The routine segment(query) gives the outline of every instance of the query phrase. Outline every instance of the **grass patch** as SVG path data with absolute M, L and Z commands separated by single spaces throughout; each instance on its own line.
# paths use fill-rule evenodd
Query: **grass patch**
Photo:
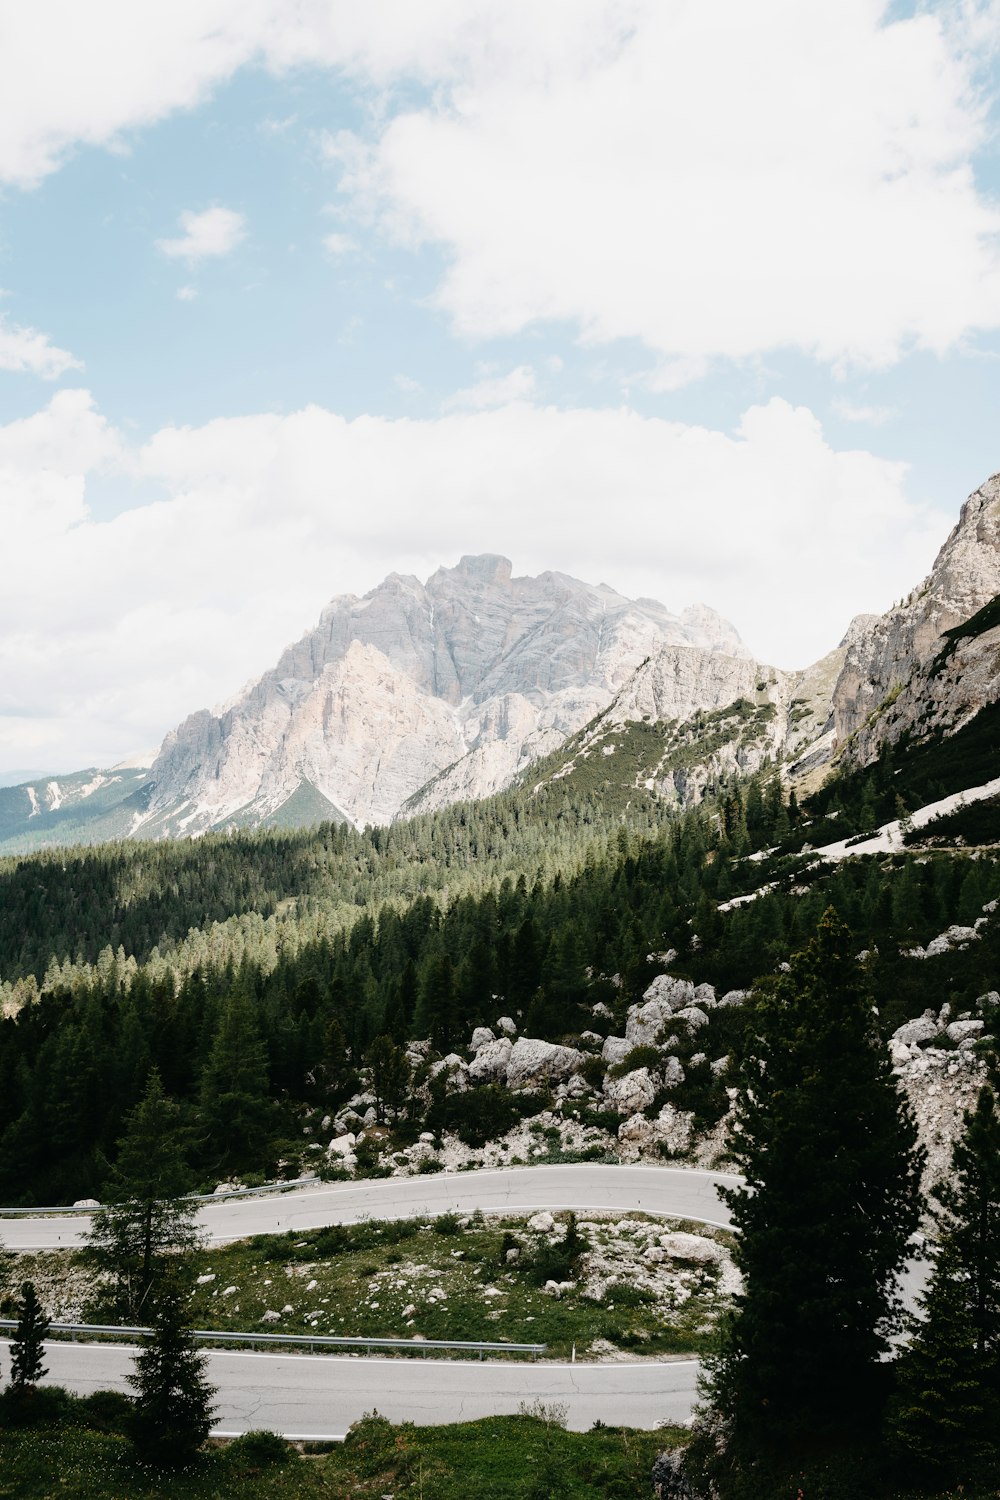
M 578 1358 L 620 1347 L 651 1354 L 704 1352 L 712 1346 L 714 1320 L 721 1306 L 717 1270 L 674 1263 L 654 1265 L 643 1253 L 655 1237 L 674 1225 L 637 1216 L 588 1216 L 579 1222 L 580 1243 L 568 1257 L 561 1239 L 528 1230 L 526 1218 L 461 1217 L 446 1213 L 433 1220 L 376 1221 L 252 1239 L 196 1252 L 191 1269 L 203 1282 L 196 1287 L 192 1312 L 195 1326 L 226 1331 L 305 1335 L 547 1344 L 548 1358 L 563 1359 L 576 1346 Z M 57 1255 L 46 1254 L 46 1282 L 39 1289 L 45 1306 L 58 1309 Z M 117 1321 L 95 1296 L 84 1308 L 84 1321 Z M 67 1282 L 79 1286 L 81 1257 L 67 1253 L 61 1257 Z M 574 1282 L 557 1298 L 543 1288 L 545 1280 Z M 655 1281 L 656 1291 L 637 1292 L 636 1282 Z M 36 1269 L 25 1256 L 25 1275 Z

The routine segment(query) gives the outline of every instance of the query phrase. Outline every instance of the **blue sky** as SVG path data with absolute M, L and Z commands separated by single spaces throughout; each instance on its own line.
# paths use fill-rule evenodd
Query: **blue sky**
M 488 0 L 389 0 L 365 9 L 332 0 L 129 7 L 118 0 L 43 0 L 15 18 L 0 60 L 0 512 L 16 574 L 0 607 L 0 772 L 104 763 L 156 742 L 183 714 L 228 695 L 309 625 L 330 595 L 370 588 L 392 567 L 424 574 L 470 550 L 506 550 L 520 572 L 556 568 L 682 607 L 701 599 L 728 614 L 763 658 L 800 665 L 834 645 L 855 611 L 883 609 L 925 572 L 967 493 L 999 466 L 1000 166 L 995 128 L 1000 11 L 995 4 L 801 6 L 790 1 L 553 0 L 548 8 Z

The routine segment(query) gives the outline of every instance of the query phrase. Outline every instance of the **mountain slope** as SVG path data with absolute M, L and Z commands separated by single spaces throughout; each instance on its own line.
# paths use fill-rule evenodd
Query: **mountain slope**
M 196 713 L 167 737 L 150 774 L 150 803 L 133 830 L 141 836 L 199 832 L 212 827 L 298 821 L 320 803 L 326 817 L 344 817 L 357 825 L 387 823 L 428 783 L 434 783 L 421 805 L 428 810 L 459 798 L 487 796 L 602 710 L 645 656 L 667 643 L 740 653 L 744 650 L 734 629 L 704 606 L 677 617 L 653 600 L 628 600 L 604 585 L 594 587 L 557 573 L 515 579 L 507 559 L 487 555 L 463 558 L 456 568 L 439 570 L 426 582 L 394 574 L 361 600 L 348 595 L 332 601 L 315 629 L 284 653 L 276 667 L 218 713 Z

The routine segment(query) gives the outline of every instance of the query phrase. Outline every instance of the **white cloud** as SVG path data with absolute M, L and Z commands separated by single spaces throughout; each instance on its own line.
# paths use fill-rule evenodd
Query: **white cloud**
M 941 352 L 972 331 L 1000 326 L 1000 211 L 976 186 L 971 163 L 985 140 L 985 117 L 963 31 L 949 30 L 950 7 L 888 24 L 883 0 L 812 6 L 793 0 L 713 0 L 669 6 L 649 0 L 590 15 L 592 30 L 616 11 L 626 24 L 591 51 L 566 10 L 528 41 L 514 24 L 509 45 L 493 55 L 470 51 L 459 81 L 438 89 L 429 103 L 392 116 L 371 140 L 342 134 L 326 144 L 357 210 L 405 245 L 437 243 L 449 260 L 436 300 L 464 336 L 508 336 L 540 322 L 569 322 L 590 343 L 637 338 L 663 359 L 658 382 L 666 390 L 715 362 L 789 347 L 838 366 L 892 363 L 912 345 Z M 561 27 L 567 55 L 554 60 L 545 48 Z
M 335 257 L 343 257 L 355 253 L 359 248 L 358 243 L 353 237 L 341 232 L 331 232 L 323 237 L 323 244 L 328 253 Z
M 502 376 L 484 372 L 484 377 L 472 386 L 456 392 L 443 403 L 445 411 L 464 409 L 483 410 L 508 404 L 512 402 L 530 400 L 536 389 L 536 378 L 532 366 L 520 365 Z
M 55 379 L 70 370 L 82 368 L 82 363 L 70 353 L 53 345 L 47 335 L 29 327 L 13 325 L 0 314 L 0 370 L 35 373 L 45 379 Z
M 28 186 L 38 181 L 80 144 L 115 145 L 125 133 L 197 103 L 241 67 L 259 63 L 277 72 L 320 65 L 352 76 L 374 105 L 369 138 L 338 137 L 330 146 L 355 209 L 405 244 L 437 243 L 449 261 L 437 298 L 462 334 L 509 334 L 543 321 L 566 322 L 590 342 L 637 338 L 656 354 L 659 386 L 666 389 L 713 362 L 789 347 L 836 365 L 892 362 L 911 346 L 943 351 L 968 334 L 1000 325 L 1000 212 L 977 186 L 973 166 L 988 127 L 975 68 L 996 53 L 1000 16 L 996 0 L 952 0 L 893 21 L 884 0 L 805 6 L 798 0 L 714 0 L 665 6 L 660 0 L 466 0 L 385 0 L 377 7 L 336 0 L 177 0 L 170 6 L 136 6 L 125 0 L 39 0 L 9 9 L 0 59 L 0 179 Z M 400 82 L 424 85 L 428 102 L 416 108 Z
M 183 285 L 176 291 L 176 299 L 182 301 L 191 301 L 196 300 L 198 293 L 197 288 L 192 285 Z
M 213 421 L 199 428 L 164 428 L 139 451 L 131 451 L 95 410 L 86 392 L 63 391 L 38 415 L 0 428 L 0 521 L 9 565 L 0 596 L 0 768 L 31 763 L 67 768 L 120 757 L 157 739 L 189 712 L 227 697 L 313 622 L 333 594 L 370 588 L 392 569 L 425 575 L 467 551 L 502 550 L 522 573 L 554 568 L 680 607 L 704 599 L 732 617 L 756 652 L 783 665 L 806 662 L 837 642 L 853 612 L 885 606 L 923 576 L 954 514 L 930 514 L 907 496 L 905 467 L 865 453 L 833 450 L 812 413 L 776 400 L 748 411 L 734 434 L 644 417 L 629 410 L 545 410 L 520 402 L 488 411 L 461 411 L 431 420 L 346 419 L 321 409 Z M 165 498 L 98 522 L 87 512 L 86 491 L 109 466 L 160 490 Z
M 222 206 L 215 206 L 201 212 L 185 211 L 180 214 L 179 221 L 184 233 L 180 238 L 157 240 L 158 248 L 168 257 L 185 259 L 192 263 L 208 258 L 222 257 L 231 253 L 246 236 L 246 219 L 244 214 Z
M 832 403 L 834 411 L 845 420 L 877 426 L 885 425 L 896 414 L 893 407 L 856 404 L 846 399 L 836 398 Z

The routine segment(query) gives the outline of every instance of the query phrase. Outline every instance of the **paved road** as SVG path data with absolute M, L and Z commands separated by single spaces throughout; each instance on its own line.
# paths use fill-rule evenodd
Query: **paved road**
M 393 1420 L 441 1423 L 516 1412 L 521 1403 L 539 1400 L 567 1405 L 569 1425 L 583 1431 L 596 1420 L 644 1428 L 689 1417 L 695 1396 L 696 1361 L 670 1361 L 614 1364 L 490 1363 L 211 1351 L 209 1376 L 219 1391 L 218 1429 L 233 1432 L 263 1426 L 295 1436 L 335 1436 L 373 1407 Z M 207 1236 L 215 1241 L 357 1221 L 366 1217 L 391 1219 L 452 1211 L 502 1213 L 550 1209 L 636 1211 L 726 1225 L 730 1218 L 716 1191 L 718 1184 L 737 1180 L 710 1173 L 654 1166 L 618 1166 L 586 1163 L 395 1179 L 298 1189 L 283 1194 L 205 1204 L 198 1217 Z M 47 1347 L 49 1378 L 82 1394 L 95 1389 L 123 1386 L 135 1352 L 124 1346 L 53 1343 Z M 10 1249 L 70 1247 L 82 1241 L 89 1215 L 0 1219 L 0 1232 Z
M 478 1363 L 413 1358 L 373 1359 L 315 1355 L 269 1355 L 210 1350 L 208 1376 L 219 1391 L 216 1430 L 230 1433 L 264 1427 L 296 1437 L 341 1437 L 351 1423 L 374 1408 L 391 1420 L 438 1424 L 517 1412 L 522 1402 L 560 1403 L 567 1407 L 569 1426 L 584 1431 L 598 1419 L 611 1424 L 649 1429 L 666 1420 L 681 1422 L 689 1416 L 694 1399 L 697 1364 L 689 1360 L 626 1364 Z M 127 1346 L 51 1343 L 45 1349 L 50 1380 L 84 1395 L 96 1389 L 125 1389 L 135 1350 Z
M 288 1192 L 205 1204 L 198 1217 L 209 1240 L 224 1241 L 265 1233 L 295 1231 L 370 1218 L 392 1219 L 455 1212 L 513 1213 L 541 1209 L 641 1211 L 662 1216 L 688 1218 L 725 1226 L 730 1217 L 716 1190 L 720 1184 L 733 1184 L 739 1179 L 722 1174 L 647 1165 L 629 1166 L 584 1163 L 444 1174 L 300 1188 Z M 82 1242 L 90 1222 L 87 1214 L 59 1216 L 0 1217 L 0 1237 L 9 1249 L 69 1248 Z

